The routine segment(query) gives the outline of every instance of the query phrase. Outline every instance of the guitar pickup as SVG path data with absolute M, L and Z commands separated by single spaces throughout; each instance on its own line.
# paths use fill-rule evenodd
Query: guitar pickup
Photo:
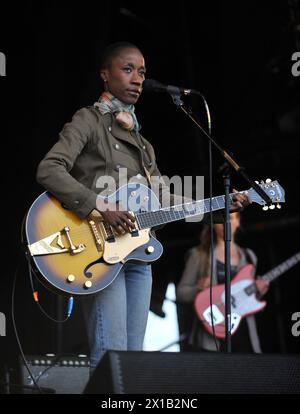
M 132 238 L 133 237 L 138 237 L 139 235 L 139 231 L 136 229 L 130 232 Z
M 108 243 L 112 243 L 115 242 L 115 236 L 113 234 L 109 234 L 111 235 L 108 235 L 106 240 Z

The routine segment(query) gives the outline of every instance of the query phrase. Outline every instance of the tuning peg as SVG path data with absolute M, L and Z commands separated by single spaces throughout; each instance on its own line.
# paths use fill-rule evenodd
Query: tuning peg
M 258 184 L 259 184 L 259 181 L 256 180 L 255 183 Z
M 277 203 L 276 207 L 279 209 L 281 209 L 281 204 Z
M 274 208 L 275 210 L 275 205 L 273 204 L 272 203 L 269 207 L 269 209 L 273 210 Z
M 266 205 L 264 205 L 262 209 L 265 211 L 266 211 L 270 208 Z
M 272 182 L 273 181 L 269 178 L 264 181 L 268 184 Z
M 262 185 L 264 185 L 265 183 L 262 179 L 260 183 Z

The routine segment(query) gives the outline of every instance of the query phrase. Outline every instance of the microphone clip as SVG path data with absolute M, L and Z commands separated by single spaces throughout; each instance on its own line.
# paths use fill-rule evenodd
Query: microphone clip
M 181 98 L 181 93 L 179 89 L 179 88 L 173 86 L 169 86 L 168 85 L 167 90 L 171 97 L 176 107 L 180 108 L 184 104 Z

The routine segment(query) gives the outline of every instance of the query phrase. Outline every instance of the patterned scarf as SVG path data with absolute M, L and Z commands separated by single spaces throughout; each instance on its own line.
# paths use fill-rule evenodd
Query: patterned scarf
M 97 107 L 101 113 L 101 114 L 105 114 L 110 112 L 114 114 L 119 125 L 126 130 L 132 130 L 139 131 L 140 127 L 136 117 L 135 112 L 134 114 L 135 109 L 134 105 L 130 104 L 126 104 L 121 101 L 108 92 L 103 92 L 98 101 L 98 102 L 94 103 L 94 107 Z

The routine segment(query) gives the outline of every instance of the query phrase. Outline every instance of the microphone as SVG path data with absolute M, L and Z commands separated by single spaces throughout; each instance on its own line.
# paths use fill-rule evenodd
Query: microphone
M 180 93 L 186 95 L 198 95 L 202 96 L 202 94 L 196 90 L 187 88 L 179 87 L 171 85 L 165 85 L 153 79 L 146 79 L 143 84 L 143 90 L 146 92 L 167 92 L 171 94 L 178 94 Z

